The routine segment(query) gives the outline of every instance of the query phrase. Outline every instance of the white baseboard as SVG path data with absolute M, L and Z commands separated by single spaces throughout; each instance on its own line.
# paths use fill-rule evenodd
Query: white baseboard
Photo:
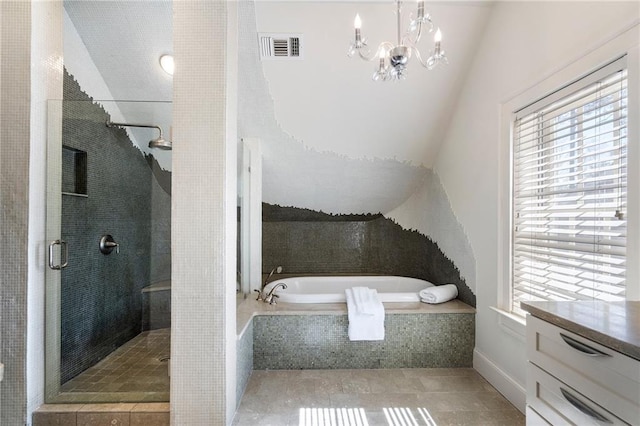
M 476 371 L 481 375 L 506 398 L 520 411 L 524 414 L 526 409 L 526 389 L 514 380 L 487 357 L 476 349 L 474 349 L 473 366 Z

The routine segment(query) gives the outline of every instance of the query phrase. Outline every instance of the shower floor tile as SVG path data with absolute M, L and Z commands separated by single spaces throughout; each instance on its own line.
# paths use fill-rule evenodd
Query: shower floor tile
M 61 394 L 55 399 L 61 402 L 91 401 L 98 402 L 118 402 L 130 400 L 160 402 L 169 400 L 169 390 L 168 359 L 170 351 L 170 328 L 142 332 L 95 365 L 61 386 Z
M 339 424 L 347 425 L 392 426 L 409 425 L 432 426 L 455 425 L 516 426 L 525 424 L 525 416 L 521 413 L 474 370 L 469 368 L 441 369 L 425 369 L 328 370 L 286 370 L 254 371 L 250 379 L 233 422 L 233 426 L 256 426 L 261 425 L 288 426 L 301 426 Z M 346 416 L 340 424 L 341 415 Z

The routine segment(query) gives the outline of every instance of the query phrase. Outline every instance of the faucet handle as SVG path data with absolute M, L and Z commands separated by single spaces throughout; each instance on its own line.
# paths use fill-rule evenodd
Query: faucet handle
M 258 293 L 257 299 L 256 297 L 256 301 L 261 301 L 263 300 L 262 293 L 260 290 L 256 289 L 253 289 L 255 290 L 253 291 Z
M 271 297 L 271 299 L 269 303 L 272 305 L 277 304 L 276 298 L 279 298 L 280 296 L 276 294 L 272 294 Z

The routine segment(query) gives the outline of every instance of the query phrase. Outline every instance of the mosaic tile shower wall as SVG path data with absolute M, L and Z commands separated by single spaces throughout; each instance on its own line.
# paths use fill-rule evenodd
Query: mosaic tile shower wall
M 65 72 L 63 118 L 63 144 L 70 149 L 86 153 L 86 197 L 63 194 L 62 213 L 62 235 L 69 245 L 69 266 L 63 270 L 61 289 L 61 382 L 66 382 L 142 331 L 141 288 L 150 284 L 153 247 L 152 222 L 156 215 L 165 219 L 170 213 L 170 196 L 160 189 L 144 156 L 135 148 L 124 130 L 106 128 L 105 123 L 110 116 L 87 96 L 69 74 Z M 98 249 L 100 237 L 109 233 L 120 246 L 119 253 L 103 254 Z M 168 237 L 155 238 L 166 244 Z
M 385 341 L 349 341 L 347 333 L 348 319 L 346 315 L 320 315 L 298 316 L 291 315 L 271 316 L 258 316 L 254 318 L 254 370 L 277 369 L 340 369 L 363 368 L 367 369 L 384 368 L 449 368 L 472 367 L 475 338 L 475 314 L 399 314 L 387 315 L 385 319 Z
M 146 292 L 142 292 L 142 331 L 155 330 L 163 328 L 170 328 L 171 324 L 171 289 Z
M 151 156 L 146 156 L 147 163 L 153 173 L 154 179 L 152 179 L 151 192 L 151 206 L 152 210 L 151 233 L 151 249 L 150 282 L 153 283 L 171 279 L 171 180 L 172 172 L 161 169 L 156 160 Z
M 395 275 L 423 279 L 436 284 L 454 283 L 458 288 L 458 298 L 471 306 L 476 307 L 476 297 L 461 277 L 454 263 L 444 255 L 436 243 L 418 232 L 405 230 L 397 224 L 381 215 L 333 215 L 292 207 L 283 207 L 263 203 L 263 273 L 267 273 L 275 266 L 282 265 L 286 274 L 372 274 Z

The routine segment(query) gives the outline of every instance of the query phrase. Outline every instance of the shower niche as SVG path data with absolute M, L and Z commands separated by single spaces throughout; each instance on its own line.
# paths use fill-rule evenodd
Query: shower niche
M 87 152 L 64 145 L 62 147 L 62 195 L 68 195 L 86 197 L 87 195 Z

